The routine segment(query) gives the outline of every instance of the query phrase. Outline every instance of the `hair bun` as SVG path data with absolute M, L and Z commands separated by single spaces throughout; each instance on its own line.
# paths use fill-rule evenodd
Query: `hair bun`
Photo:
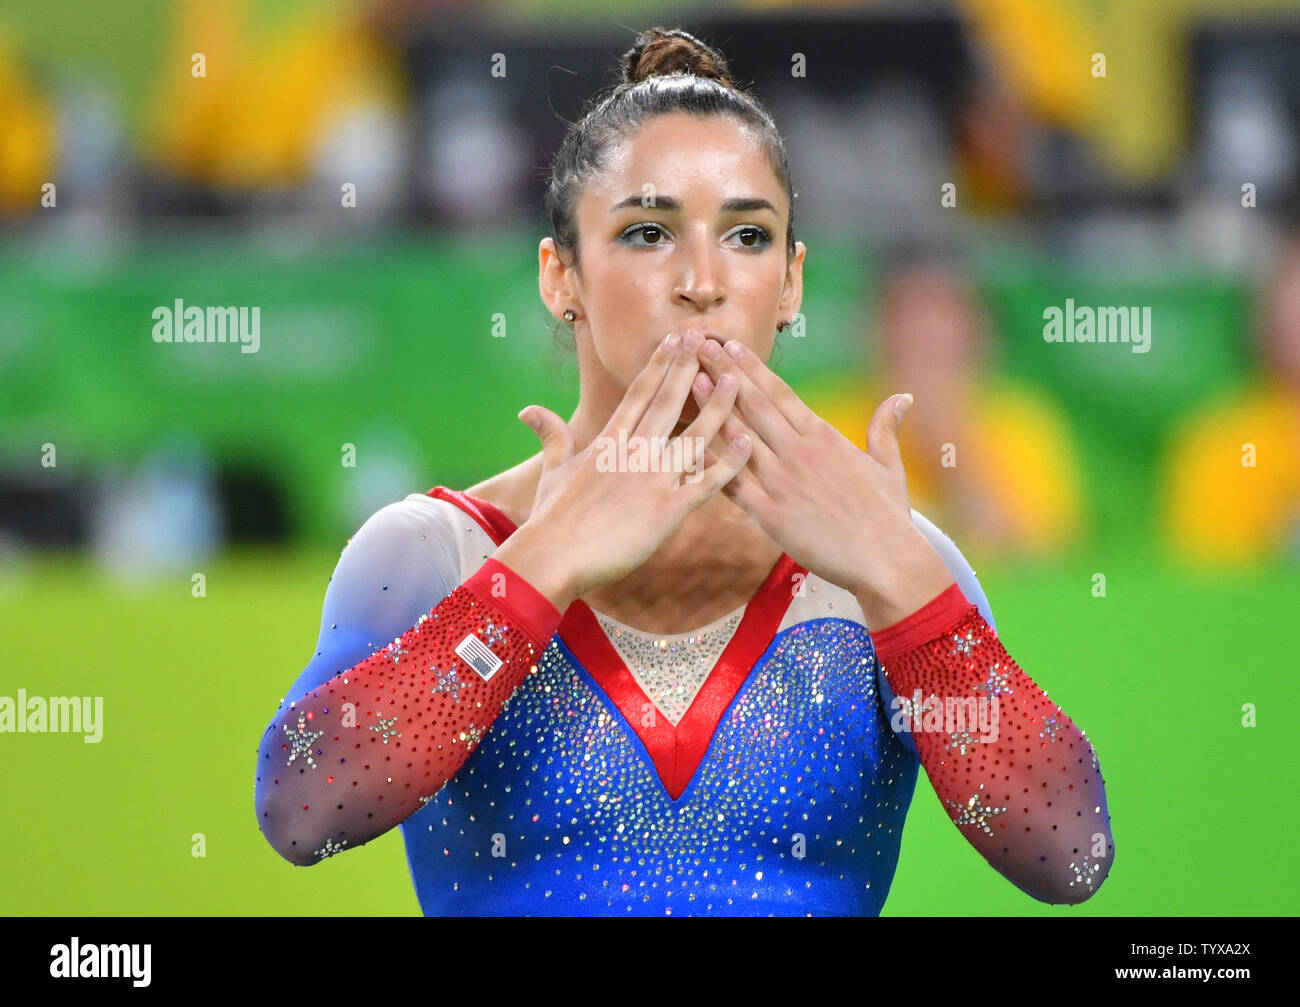
M 674 29 L 670 30 L 656 27 L 642 32 L 631 49 L 622 56 L 623 78 L 626 83 L 637 83 L 650 77 L 678 73 L 689 73 L 700 77 L 716 79 L 725 85 L 735 87 L 725 60 L 720 52 L 685 31 Z

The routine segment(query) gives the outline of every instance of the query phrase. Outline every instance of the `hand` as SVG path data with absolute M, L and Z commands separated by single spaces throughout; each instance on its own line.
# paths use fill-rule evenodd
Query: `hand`
M 748 462 L 723 491 L 797 562 L 820 577 L 856 594 L 870 627 L 884 628 L 918 609 L 955 581 L 943 562 L 913 522 L 896 435 L 902 414 L 911 403 L 911 395 L 891 395 L 875 410 L 867 432 L 867 451 L 861 450 L 816 414 L 747 347 L 732 339 L 726 347 L 739 353 L 734 358 L 713 340 L 706 340 L 699 353 L 704 370 L 692 387 L 698 401 L 710 401 L 717 382 L 730 375 L 739 381 L 736 409 L 719 428 L 724 441 L 747 433 L 753 444 Z
M 494 555 L 547 595 L 562 612 L 573 599 L 605 583 L 623 578 L 644 563 L 693 511 L 732 479 L 749 458 L 749 442 L 722 444 L 706 465 L 703 446 L 714 440 L 735 402 L 738 381 L 719 382 L 701 404 L 700 413 L 678 438 L 669 439 L 699 371 L 697 351 L 701 339 L 698 334 L 688 340 L 672 335 L 656 349 L 595 441 L 575 454 L 573 431 L 557 414 L 532 404 L 519 413 L 524 421 L 534 420 L 543 448 L 543 469 L 529 519 Z M 629 461 L 639 447 L 658 455 L 651 471 L 630 471 Z M 627 457 L 618 458 L 618 445 L 627 444 Z

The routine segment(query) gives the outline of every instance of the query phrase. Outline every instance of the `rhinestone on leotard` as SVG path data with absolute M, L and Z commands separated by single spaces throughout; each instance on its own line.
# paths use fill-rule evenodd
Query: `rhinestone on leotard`
M 644 633 L 597 612 L 597 620 L 642 690 L 673 725 L 679 723 L 735 633 L 744 611 L 733 613 L 697 632 L 661 636 Z

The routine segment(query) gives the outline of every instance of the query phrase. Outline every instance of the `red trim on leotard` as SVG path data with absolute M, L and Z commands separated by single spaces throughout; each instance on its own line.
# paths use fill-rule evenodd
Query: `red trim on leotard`
M 664 789 L 674 801 L 680 797 L 699 768 L 725 711 L 772 640 L 792 600 L 796 574 L 806 576 L 807 570 L 783 552 L 761 586 L 747 605 L 738 628 L 679 724 L 674 727 L 643 691 L 600 626 L 592 609 L 580 599 L 574 600 L 558 626 L 558 635 L 628 722 L 649 753 Z M 439 485 L 426 494 L 453 503 L 474 518 L 498 546 L 518 527 L 492 503 Z
M 448 501 L 459 507 L 476 520 L 497 546 L 501 545 L 517 528 L 513 521 L 494 505 L 487 501 L 464 492 L 455 490 L 439 485 L 426 492 L 427 496 Z
M 807 572 L 784 552 L 747 606 L 740 624 L 681 721 L 675 727 L 654 705 L 632 675 L 586 603 L 576 599 L 566 613 L 558 629 L 561 638 L 627 720 L 649 753 L 667 794 L 677 801 L 700 766 L 726 709 L 770 643 L 792 599 L 794 575 Z

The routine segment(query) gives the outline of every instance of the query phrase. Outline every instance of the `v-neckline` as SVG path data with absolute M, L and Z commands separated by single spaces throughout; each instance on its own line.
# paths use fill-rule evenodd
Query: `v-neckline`
M 575 600 L 564 614 L 557 631 L 561 641 L 622 716 L 645 749 L 670 800 L 676 803 L 695 777 L 725 713 L 769 645 L 794 596 L 795 577 L 808 571 L 783 552 L 752 598 L 744 606 L 741 621 L 681 720 L 674 726 L 645 693 L 598 622 L 594 611 L 581 599 Z M 455 504 L 476 520 L 498 546 L 518 527 L 507 515 L 488 501 L 438 485 L 426 494 Z

